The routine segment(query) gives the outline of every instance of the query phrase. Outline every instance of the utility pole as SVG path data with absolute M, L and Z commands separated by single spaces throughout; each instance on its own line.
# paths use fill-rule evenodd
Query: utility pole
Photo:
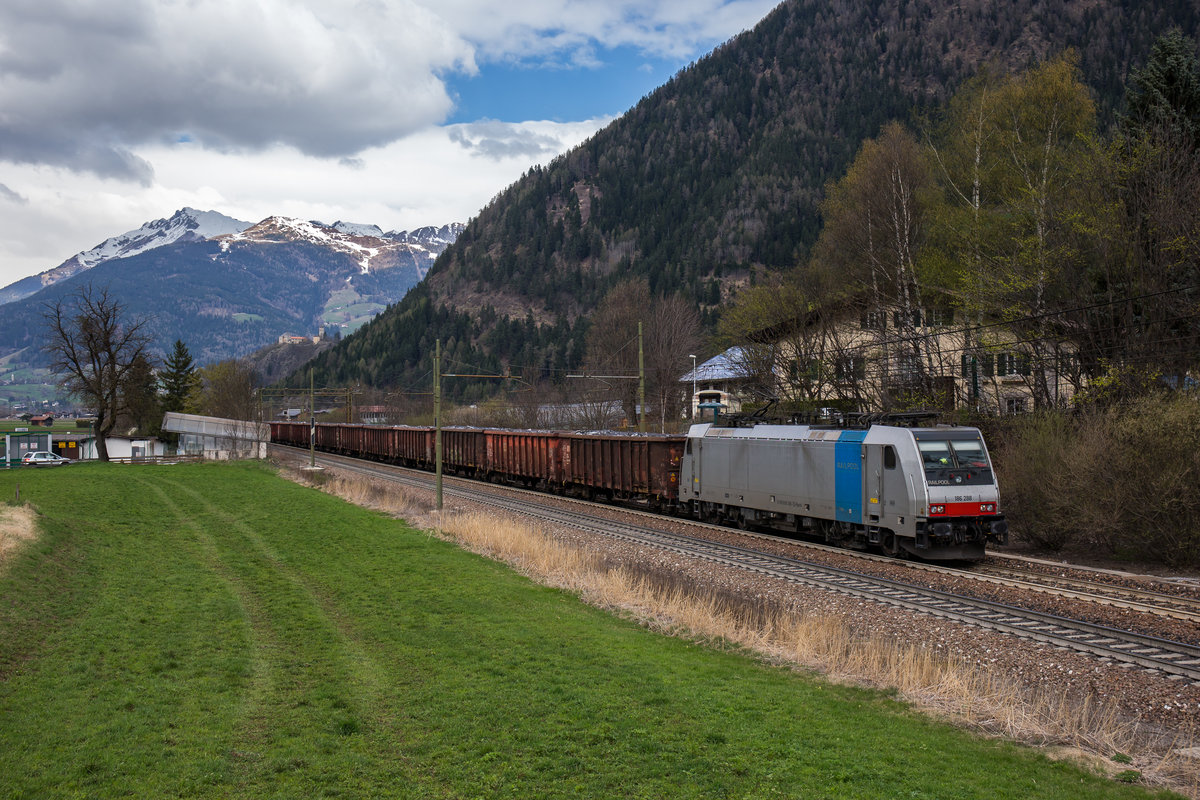
M 643 339 L 643 323 L 639 320 L 638 327 L 638 353 L 639 375 L 639 433 L 643 435 L 646 433 L 645 377 Z
M 689 403 L 690 409 L 690 420 L 694 423 L 696 418 L 697 402 L 696 396 L 697 388 L 697 377 L 696 373 L 697 367 L 697 356 L 694 354 L 690 354 L 693 368 L 692 373 L 692 384 L 693 392 L 692 397 Z
M 441 512 L 443 506 L 443 474 L 442 451 L 441 406 L 441 368 L 440 339 L 436 339 L 435 343 L 434 372 L 435 459 L 436 509 Z
M 979 382 L 977 357 L 972 354 L 970 363 L 971 369 L 971 392 L 974 409 L 978 412 L 979 406 Z
M 441 366 L 440 339 L 435 341 L 434 368 L 434 382 L 435 450 L 435 478 L 436 508 L 440 511 L 443 507 L 443 453 L 441 420 L 442 378 L 462 378 L 511 380 L 512 376 L 508 374 L 500 375 L 478 374 L 442 373 Z
M 315 395 L 314 372 L 310 366 L 310 395 L 309 399 L 310 417 L 310 468 L 315 468 L 315 436 L 316 432 L 315 423 Z

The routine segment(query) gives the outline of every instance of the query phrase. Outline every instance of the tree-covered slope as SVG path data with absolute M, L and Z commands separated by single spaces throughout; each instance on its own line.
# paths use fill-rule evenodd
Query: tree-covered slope
M 754 27 L 683 71 L 593 138 L 544 167 L 536 167 L 487 205 L 436 263 L 421 292 L 414 292 L 359 333 L 315 361 L 321 381 L 389 386 L 426 384 L 433 338 L 450 339 L 455 356 L 473 363 L 503 364 L 541 377 L 580 364 L 586 317 L 616 282 L 631 275 L 644 276 L 655 294 L 680 292 L 712 321 L 732 292 L 754 279 L 755 271 L 783 269 L 802 261 L 821 229 L 819 206 L 825 184 L 841 176 L 860 144 L 893 119 L 916 120 L 985 63 L 1016 70 L 1073 47 L 1105 121 L 1115 117 L 1129 65 L 1143 61 L 1154 39 L 1174 25 L 1194 35 L 1200 13 L 1188 0 L 1147 4 L 1118 0 L 1074 3 L 1063 0 L 923 0 L 831 4 L 817 0 L 789 0 Z

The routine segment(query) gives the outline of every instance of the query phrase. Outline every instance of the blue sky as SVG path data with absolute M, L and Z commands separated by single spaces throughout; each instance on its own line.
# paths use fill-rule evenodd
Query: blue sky
M 195 0 L 183 4 L 148 0 L 11 0 L 0 7 L 0 286 L 53 267 L 75 254 L 184 207 L 212 210 L 252 223 L 273 215 L 370 223 L 395 231 L 467 220 L 521 174 L 580 143 L 716 45 L 757 24 L 777 0 L 524 0 L 513 5 L 480 0 Z
M 631 108 L 644 96 L 665 83 L 691 61 L 686 59 L 651 57 L 630 46 L 600 50 L 596 55 L 600 66 L 565 68 L 557 65 L 529 64 L 495 64 L 484 67 L 476 77 L 456 76 L 449 79 L 448 87 L 457 104 L 447 123 L 464 123 L 486 118 L 510 122 L 534 120 L 570 121 L 620 115 Z

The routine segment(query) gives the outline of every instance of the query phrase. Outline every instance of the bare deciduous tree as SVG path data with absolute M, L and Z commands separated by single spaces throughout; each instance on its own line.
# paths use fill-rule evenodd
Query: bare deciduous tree
M 637 404 L 638 388 L 636 380 L 629 379 L 638 374 L 637 325 L 649 311 L 651 297 L 647 283 L 643 280 L 632 279 L 622 282 L 609 291 L 592 317 L 587 339 L 586 371 L 589 375 L 616 376 L 600 378 L 602 385 L 612 387 L 626 417 L 631 422 L 637 419 Z
M 195 397 L 189 405 L 198 409 L 199 413 L 210 416 L 236 420 L 257 420 L 258 411 L 255 393 L 257 377 L 252 367 L 242 361 L 231 359 L 207 366 L 199 370 Z
M 648 398 L 658 412 L 660 432 L 665 432 L 668 420 L 677 420 L 682 416 L 683 398 L 679 378 L 690 366 L 689 355 L 697 350 L 700 343 L 700 318 L 695 307 L 676 295 L 660 299 L 652 305 L 644 334 L 645 365 Z
M 612 388 L 607 397 L 618 399 L 627 419 L 632 423 L 638 416 L 638 322 L 642 323 L 642 345 L 646 384 L 646 404 L 653 407 L 664 430 L 668 419 L 678 419 L 682 408 L 682 389 L 678 379 L 690 366 L 689 354 L 694 353 L 700 344 L 700 327 L 698 311 L 679 297 L 652 298 L 646 280 L 634 279 L 619 284 L 607 294 L 593 318 L 587 341 L 587 370 L 590 375 L 608 376 L 598 379 Z
M 126 319 L 124 306 L 105 289 L 87 285 L 71 296 L 48 303 L 44 314 L 49 330 L 49 338 L 44 347 L 51 359 L 50 370 L 59 375 L 62 387 L 94 408 L 96 419 L 95 429 L 97 453 L 100 460 L 109 461 L 106 438 L 113 430 L 121 413 L 127 410 L 126 384 L 139 369 L 150 363 L 149 347 L 152 341 L 147 329 L 149 320 L 145 318 Z

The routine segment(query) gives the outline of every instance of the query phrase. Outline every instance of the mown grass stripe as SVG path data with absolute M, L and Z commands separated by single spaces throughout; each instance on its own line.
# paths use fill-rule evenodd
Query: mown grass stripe
M 304 757 L 296 754 L 308 746 L 310 738 L 346 737 L 363 733 L 368 719 L 377 724 L 387 723 L 388 714 L 380 713 L 386 680 L 381 669 L 335 619 L 337 611 L 321 601 L 303 576 L 250 524 L 222 510 L 205 493 L 155 474 L 156 485 L 150 486 L 201 538 L 219 574 L 224 576 L 248 613 L 251 640 L 247 645 L 257 656 L 256 677 L 246 699 L 246 708 L 230 758 L 243 773 L 253 769 L 262 752 L 283 748 L 288 754 L 275 759 L 268 767 L 276 773 L 287 773 L 304 764 Z M 218 539 L 204 534 L 205 528 L 224 532 Z M 401 733 L 392 728 L 388 733 L 398 741 Z M 293 709 L 292 713 L 281 714 L 279 709 Z
M 43 539 L 23 549 L 0 580 L 0 647 L 25 654 L 0 685 L 0 797 L 759 797 L 1116 798 L 1148 795 L 1006 744 L 981 741 L 917 716 L 879 693 L 829 685 L 686 640 L 665 638 L 586 606 L 568 593 L 537 586 L 505 568 L 389 519 L 280 480 L 258 465 L 235 464 L 147 468 L 82 465 L 22 480 L 22 492 L 42 510 Z M 51 571 L 62 588 L 53 593 L 38 581 Z M 339 729 L 337 722 L 351 716 L 360 725 Z

